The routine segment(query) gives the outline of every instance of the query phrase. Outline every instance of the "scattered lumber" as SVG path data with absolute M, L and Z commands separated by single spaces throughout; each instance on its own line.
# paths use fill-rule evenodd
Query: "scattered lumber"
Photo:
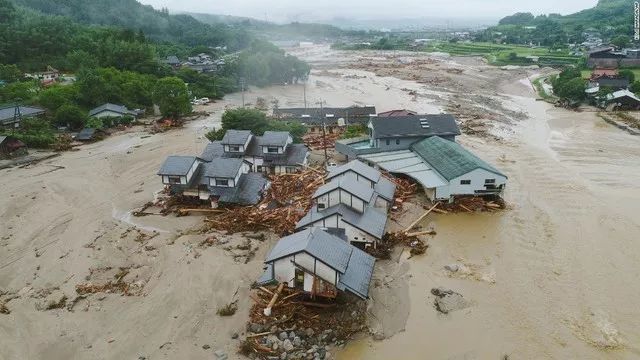
M 277 300 L 284 287 L 284 283 L 281 283 L 278 287 L 271 300 L 268 304 L 266 308 L 264 310 L 264 315 L 267 316 L 271 316 L 272 308 Z
M 408 226 L 404 231 L 405 233 L 412 229 L 414 227 L 429 214 L 433 210 L 439 205 L 440 205 L 440 202 L 436 202 L 433 206 L 417 219 Z
M 333 132 L 326 131 L 326 135 L 323 135 L 322 131 L 318 132 L 307 132 L 302 138 L 305 145 L 309 148 L 313 150 L 321 150 L 326 149 L 335 148 L 335 144 L 337 140 L 341 137 L 344 131 L 339 129 L 334 129 Z
M 441 209 L 435 209 L 438 210 L 442 210 L 455 213 L 462 212 L 472 213 L 473 212 L 481 212 L 492 211 L 506 208 L 506 204 L 503 199 L 496 197 L 468 196 L 458 197 L 451 203 L 442 204 Z

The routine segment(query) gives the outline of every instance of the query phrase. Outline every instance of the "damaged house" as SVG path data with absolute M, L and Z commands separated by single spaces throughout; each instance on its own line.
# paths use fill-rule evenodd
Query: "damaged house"
M 267 131 L 261 136 L 255 136 L 250 130 L 227 130 L 221 141 L 214 141 L 208 144 L 200 157 L 207 161 L 212 161 L 217 158 L 241 158 L 250 164 L 250 171 L 262 173 L 273 174 L 295 173 L 307 165 L 308 159 L 308 148 L 302 144 L 294 144 L 291 136 L 288 132 L 274 131 Z
M 314 227 L 318 227 L 360 248 L 371 246 L 375 247 L 384 235 L 387 221 L 387 211 L 393 202 L 395 186 L 391 181 L 381 176 L 380 172 L 358 161 L 354 161 L 334 169 L 328 176 L 329 181 L 318 189 L 313 196 L 312 200 L 313 204 L 310 210 L 296 225 L 296 230 Z
M 320 131 L 325 125 L 330 132 L 336 127 L 342 127 L 352 124 L 366 124 L 372 116 L 376 116 L 376 110 L 375 106 L 351 106 L 349 107 L 295 108 L 276 108 L 273 112 L 273 116 L 279 119 L 298 122 L 308 127 L 311 132 Z
M 250 173 L 250 163 L 238 158 L 218 158 L 208 161 L 192 156 L 169 156 L 163 164 L 158 173 L 162 178 L 162 183 L 169 187 L 171 194 L 184 196 L 210 202 L 212 208 L 217 208 L 220 204 L 253 205 L 259 202 L 268 185 L 268 181 L 260 173 Z
M 338 295 L 338 291 L 348 292 L 362 299 L 368 299 L 369 287 L 374 268 L 375 260 L 372 256 L 340 239 L 318 228 L 310 228 L 282 238 L 276 244 L 265 259 L 266 268 L 265 272 L 258 281 L 259 285 L 274 282 L 285 283 L 291 288 L 297 288 L 308 293 L 313 297 L 318 296 L 330 298 L 334 298 Z

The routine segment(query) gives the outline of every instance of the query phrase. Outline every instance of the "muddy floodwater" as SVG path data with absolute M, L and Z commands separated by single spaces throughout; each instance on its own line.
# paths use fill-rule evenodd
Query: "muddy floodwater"
M 434 229 L 426 254 L 411 258 L 398 248 L 391 260 L 377 261 L 368 306 L 370 334 L 362 334 L 342 348 L 330 349 L 337 359 L 623 359 L 640 359 L 640 136 L 633 136 L 602 121 L 591 108 L 577 113 L 537 101 L 529 80 L 554 71 L 550 69 L 501 69 L 485 65 L 480 59 L 396 52 L 336 52 L 324 46 L 291 51 L 312 63 L 314 69 L 305 89 L 309 107 L 323 100 L 327 106 L 376 105 L 378 112 L 401 108 L 430 113 L 451 112 L 459 119 L 464 134 L 457 140 L 510 177 L 505 195 L 509 209 L 495 213 L 429 214 L 421 226 Z M 0 300 L 10 313 L 0 314 L 0 359 L 212 359 L 217 349 L 236 359 L 239 340 L 231 338 L 236 333 L 244 337 L 250 308 L 249 285 L 261 274 L 263 257 L 278 238 L 269 233 L 265 242 L 254 241 L 258 250 L 253 260 L 241 261 L 223 246 L 201 246 L 207 235 L 191 231 L 203 222 L 201 217 L 131 216 L 131 212 L 154 198 L 162 187 L 155 173 L 167 155 L 198 155 L 206 145 L 205 132 L 219 125 L 224 108 L 240 106 L 241 94 L 233 94 L 205 108 L 211 115 L 173 131 L 152 135 L 139 127 L 28 167 L 0 170 L 3 190 L 0 200 Z M 277 101 L 280 107 L 304 105 L 302 84 L 248 90 L 244 99 L 251 104 Z M 126 281 L 137 290 L 133 296 L 103 293 L 77 297 L 76 285 L 107 280 L 121 268 L 127 269 Z M 431 288 L 450 289 L 464 298 L 464 306 L 445 314 L 436 311 Z M 423 213 L 422 207 L 407 205 L 405 214 L 389 223 L 390 230 L 404 227 Z M 237 298 L 238 313 L 221 319 L 215 310 Z M 64 298 L 68 300 L 63 309 L 46 305 Z M 228 238 L 233 245 L 245 239 L 235 235 Z

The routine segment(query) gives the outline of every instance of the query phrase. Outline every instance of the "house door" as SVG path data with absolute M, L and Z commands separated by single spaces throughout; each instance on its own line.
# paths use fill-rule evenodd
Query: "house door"
M 295 270 L 294 287 L 300 289 L 304 289 L 304 272 L 301 270 L 297 268 Z

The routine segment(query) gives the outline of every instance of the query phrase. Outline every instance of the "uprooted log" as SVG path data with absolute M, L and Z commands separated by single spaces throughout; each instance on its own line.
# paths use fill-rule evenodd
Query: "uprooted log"
M 263 312 L 265 316 L 271 316 L 272 309 L 284 287 L 284 283 L 281 283 L 278 287 L 272 298 Z
M 412 229 L 414 227 L 438 206 L 440 205 L 440 202 L 437 202 L 422 215 L 408 226 L 404 231 L 406 233 Z

